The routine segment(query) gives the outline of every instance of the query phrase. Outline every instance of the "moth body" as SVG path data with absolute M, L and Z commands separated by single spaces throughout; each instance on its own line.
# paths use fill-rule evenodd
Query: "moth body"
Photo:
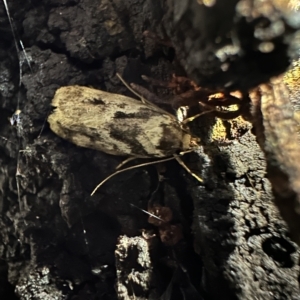
M 59 88 L 55 94 L 52 104 L 55 108 L 53 113 L 49 116 L 48 121 L 52 130 L 59 136 L 79 146 L 99 150 L 113 155 L 124 156 L 133 156 L 142 158 L 171 156 L 178 151 L 189 150 L 192 138 L 190 134 L 183 130 L 176 118 L 138 100 L 118 94 L 114 94 L 82 86 L 69 86 Z

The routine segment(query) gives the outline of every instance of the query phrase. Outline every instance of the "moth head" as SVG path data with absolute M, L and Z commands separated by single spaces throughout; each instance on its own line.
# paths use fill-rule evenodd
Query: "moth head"
M 189 133 L 185 133 L 182 140 L 182 147 L 184 151 L 187 150 L 191 150 L 199 147 L 200 139 L 196 137 L 194 137 L 190 134 Z

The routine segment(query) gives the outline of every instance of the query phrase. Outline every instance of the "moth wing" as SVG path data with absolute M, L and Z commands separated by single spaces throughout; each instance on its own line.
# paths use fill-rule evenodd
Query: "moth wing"
M 55 109 L 48 119 L 51 129 L 58 135 L 74 143 L 79 146 L 96 149 L 108 153 L 116 155 L 134 155 L 140 157 L 149 157 L 153 156 L 160 157 L 165 156 L 165 151 L 156 144 L 156 141 L 162 138 L 163 130 L 159 125 L 170 121 L 164 121 L 164 119 L 169 120 L 170 116 L 161 113 L 151 107 L 145 105 L 140 101 L 128 97 L 79 86 L 71 86 L 58 89 L 52 102 Z

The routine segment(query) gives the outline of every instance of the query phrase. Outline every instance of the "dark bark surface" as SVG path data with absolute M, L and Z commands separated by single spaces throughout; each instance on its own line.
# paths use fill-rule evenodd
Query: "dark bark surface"
M 277 1 L 267 0 L 262 2 L 253 0 L 207 1 L 216 3 L 211 8 L 198 3 L 203 1 L 184 0 L 184 1 L 169 0 L 166 5 L 167 9 L 165 20 L 165 27 L 180 60 L 190 78 L 200 85 L 209 86 L 219 89 L 248 89 L 262 82 L 267 81 L 270 77 L 284 72 L 290 63 L 290 55 L 294 55 L 298 48 L 298 41 L 294 39 L 294 27 L 299 25 L 295 18 L 288 14 L 286 6 L 289 1 Z
M 148 86 L 141 79 L 142 74 L 162 80 L 169 80 L 172 73 L 187 76 L 208 88 L 247 90 L 284 71 L 287 67 L 294 50 L 293 40 L 294 28 L 284 10 L 278 9 L 273 18 L 254 5 L 250 10 L 253 14 L 246 16 L 244 11 L 235 9 L 237 2 L 241 7 L 257 1 L 217 1 L 211 9 L 194 1 L 136 1 L 50 0 L 26 2 L 11 0 L 8 4 L 14 26 L 17 44 L 22 41 L 26 49 L 26 57 L 22 51 L 18 53 L 4 6 L 0 6 L 0 62 L 0 136 L 0 212 L 0 293 L 1 299 L 272 299 L 299 299 L 299 248 L 290 239 L 287 227 L 273 202 L 272 187 L 266 176 L 266 161 L 247 123 L 222 122 L 228 143 L 213 138 L 215 117 L 207 115 L 193 123 L 193 129 L 201 137 L 202 145 L 199 150 L 184 157 L 184 162 L 205 180 L 203 185 L 197 182 L 174 161 L 160 166 L 165 178 L 160 184 L 155 167 L 142 168 L 120 174 L 109 181 L 91 198 L 90 193 L 100 180 L 111 174 L 123 158 L 77 147 L 61 139 L 50 131 L 46 119 L 51 110 L 50 104 L 56 89 L 65 85 L 78 84 L 132 96 L 114 74 L 121 73 L 126 81 Z M 148 222 L 148 216 L 139 209 L 148 210 L 150 202 L 169 208 L 173 215 L 168 227 Z M 172 43 L 174 50 L 142 35 L 145 29 L 155 33 L 167 44 Z M 265 54 L 258 50 L 265 39 L 272 42 L 275 50 Z M 274 36 L 271 29 L 276 21 L 285 28 Z M 13 127 L 8 120 L 17 109 L 22 110 L 15 118 L 17 124 Z M 166 89 L 155 89 L 156 93 L 162 96 L 169 93 Z M 262 36 L 253 38 L 258 27 Z

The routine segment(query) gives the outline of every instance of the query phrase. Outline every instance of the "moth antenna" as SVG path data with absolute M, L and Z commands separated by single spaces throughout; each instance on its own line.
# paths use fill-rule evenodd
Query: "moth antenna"
M 119 73 L 116 73 L 116 75 L 119 79 L 129 91 L 130 91 L 139 98 L 140 98 L 143 103 L 147 103 L 146 99 L 141 95 L 137 93 L 134 89 L 131 88 L 129 84 L 127 84 L 127 82 L 123 79 Z
M 174 157 L 176 156 L 172 157 L 155 161 L 141 164 L 133 166 L 120 170 L 117 171 L 107 177 L 97 185 L 95 189 L 92 191 L 91 196 L 93 196 L 98 189 L 107 181 L 111 178 L 120 173 L 130 170 L 140 167 L 146 166 L 158 163 L 159 162 L 164 162 L 169 161 L 177 158 Z M 189 172 L 191 172 L 190 170 Z
M 197 118 L 205 114 L 210 113 L 216 111 L 213 109 L 211 110 L 205 111 L 203 112 L 190 117 L 182 121 L 182 124 L 186 124 L 190 122 L 195 120 Z
M 141 167 L 150 165 L 162 162 L 170 161 L 171 160 L 176 159 L 176 160 L 186 171 L 200 182 L 202 183 L 203 181 L 203 179 L 191 171 L 179 157 L 194 150 L 188 150 L 186 151 L 180 152 L 180 154 L 179 155 L 175 154 L 173 154 L 173 157 L 171 157 L 155 161 L 140 164 L 133 166 L 120 170 L 117 171 L 113 173 L 107 177 L 97 185 L 90 195 L 91 196 L 93 196 L 95 193 L 103 184 L 116 175 L 126 171 Z
M 130 157 L 126 159 L 122 162 L 116 167 L 116 170 L 120 169 L 120 168 L 129 162 L 137 158 L 138 157 Z
M 126 83 L 124 79 L 123 79 L 119 73 L 116 73 L 116 75 L 125 86 L 125 87 L 138 97 L 139 97 L 142 102 L 143 103 L 152 107 L 159 111 L 159 112 L 163 114 L 167 114 L 173 118 L 177 119 L 176 118 L 176 117 L 168 112 L 162 109 L 153 103 L 149 101 L 141 95 L 134 90 L 130 85 Z

